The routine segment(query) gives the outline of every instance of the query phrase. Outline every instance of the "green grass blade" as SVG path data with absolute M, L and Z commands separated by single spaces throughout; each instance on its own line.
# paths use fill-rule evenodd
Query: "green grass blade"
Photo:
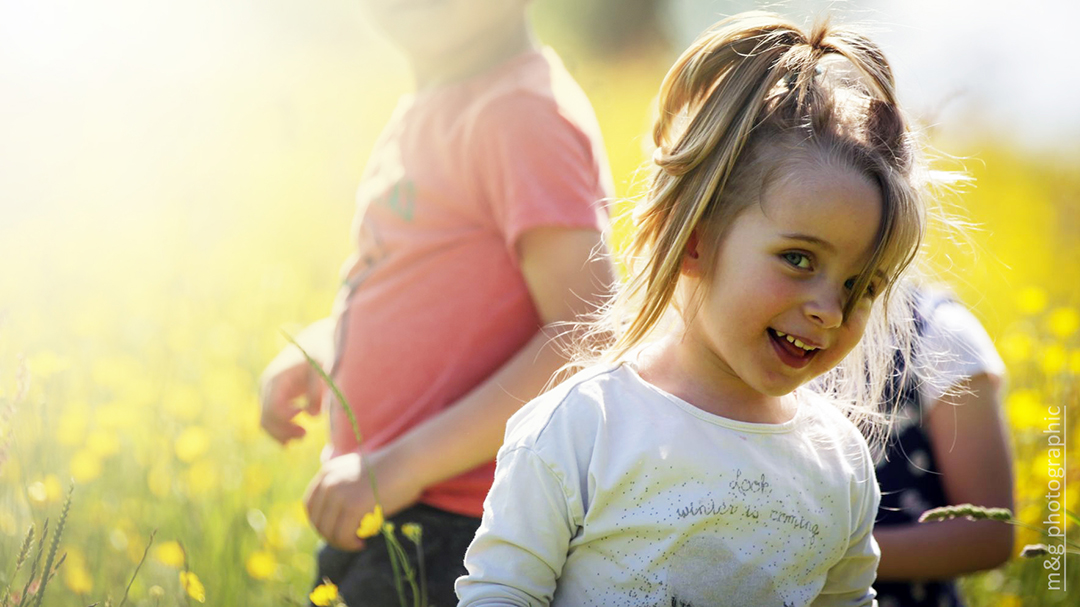
M 363 443 L 362 436 L 356 417 L 344 396 L 337 385 L 323 369 L 321 364 L 317 361 L 288 333 L 282 329 L 282 333 L 288 342 L 295 346 L 302 354 L 310 365 L 326 383 L 335 395 L 340 405 L 344 410 L 350 422 L 359 447 Z M 381 506 L 381 501 L 378 496 L 377 483 L 374 473 L 368 473 L 368 477 L 370 482 L 375 503 Z
M 36 595 L 35 607 L 41 607 L 44 593 L 47 585 L 51 577 L 51 573 L 53 564 L 60 540 L 62 536 L 67 516 L 69 512 L 74 485 L 72 481 L 65 501 L 57 527 L 52 540 L 44 568 L 40 585 Z

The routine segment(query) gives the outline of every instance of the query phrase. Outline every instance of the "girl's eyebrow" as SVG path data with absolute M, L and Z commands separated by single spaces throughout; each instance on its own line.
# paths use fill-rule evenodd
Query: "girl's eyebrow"
M 808 243 L 815 244 L 831 252 L 835 252 L 836 248 L 829 242 L 815 236 L 798 233 L 794 233 L 792 234 L 781 234 L 780 236 L 787 239 L 803 241 Z

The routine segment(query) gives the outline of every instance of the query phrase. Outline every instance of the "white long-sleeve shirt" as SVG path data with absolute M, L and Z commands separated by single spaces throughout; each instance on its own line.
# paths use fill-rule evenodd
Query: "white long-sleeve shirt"
M 589 369 L 525 406 L 509 421 L 492 488 L 484 504 L 483 522 L 464 560 L 470 574 L 456 581 L 460 605 L 669 606 L 684 607 L 733 606 L 871 605 L 879 551 L 871 531 L 880 496 L 866 443 L 855 427 L 833 405 L 807 390 L 799 390 L 796 417 L 782 424 L 745 423 L 710 414 L 642 380 L 631 363 Z

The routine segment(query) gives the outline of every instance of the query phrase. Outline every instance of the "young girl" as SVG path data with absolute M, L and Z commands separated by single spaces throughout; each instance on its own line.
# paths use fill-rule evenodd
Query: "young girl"
M 609 311 L 603 360 L 526 406 L 510 420 L 480 528 L 464 559 L 469 573 L 456 582 L 460 605 L 565 605 L 704 606 L 871 605 L 879 553 L 871 532 L 880 497 L 869 452 L 855 422 L 874 421 L 870 409 L 890 372 L 891 348 L 906 326 L 885 321 L 895 279 L 915 255 L 924 225 L 912 141 L 896 102 L 891 71 L 879 48 L 859 34 L 819 25 L 808 34 L 775 16 L 751 12 L 717 24 L 682 55 L 663 82 L 655 132 L 657 172 L 636 221 L 630 280 Z M 800 386 L 821 375 L 821 386 L 838 400 L 827 400 Z

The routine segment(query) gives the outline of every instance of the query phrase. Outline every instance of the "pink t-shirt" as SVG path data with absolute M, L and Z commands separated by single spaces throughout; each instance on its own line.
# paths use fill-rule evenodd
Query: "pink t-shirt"
M 611 194 L 611 181 L 596 119 L 588 100 L 552 51 L 524 53 L 477 77 L 403 98 L 376 144 L 359 186 L 353 231 L 357 238 L 357 251 L 344 267 L 344 283 L 336 302 L 336 354 L 332 373 L 357 416 L 366 451 L 377 449 L 447 407 L 488 378 L 535 335 L 541 323 L 518 265 L 514 247 L 523 233 L 540 226 L 603 229 L 607 217 L 602 200 Z M 446 510 L 479 517 L 493 478 L 493 462 L 431 487 L 422 494 L 421 502 Z M 331 402 L 331 457 L 355 450 L 357 445 L 344 410 Z

